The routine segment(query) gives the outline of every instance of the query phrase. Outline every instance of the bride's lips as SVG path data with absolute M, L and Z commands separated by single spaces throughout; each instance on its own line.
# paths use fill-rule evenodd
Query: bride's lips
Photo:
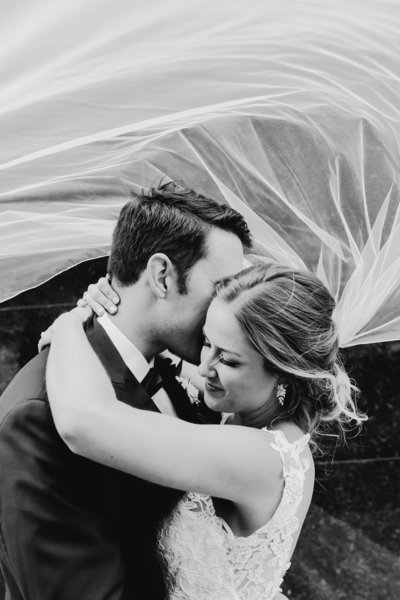
M 224 390 L 220 387 L 216 386 L 216 385 L 211 383 L 207 380 L 206 379 L 205 385 L 205 389 L 209 392 L 214 393 L 218 392 L 222 392 Z

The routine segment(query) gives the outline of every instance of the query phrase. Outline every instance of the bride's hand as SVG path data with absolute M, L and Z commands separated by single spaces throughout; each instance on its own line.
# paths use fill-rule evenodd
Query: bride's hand
M 64 322 L 67 321 L 72 324 L 75 321 L 81 324 L 85 323 L 87 319 L 91 316 L 92 312 L 91 308 L 87 307 L 79 307 L 75 308 L 70 311 L 59 316 L 50 327 L 41 333 L 39 342 L 38 343 L 38 351 L 39 353 L 47 346 L 51 344 L 52 338 L 55 328 Z
M 121 301 L 119 297 L 112 287 L 107 276 L 105 277 L 101 277 L 96 284 L 90 284 L 87 290 L 83 295 L 83 296 L 77 303 L 78 308 L 88 306 L 94 311 L 97 316 L 102 316 L 105 311 L 111 314 L 115 314 L 118 309 L 117 304 Z

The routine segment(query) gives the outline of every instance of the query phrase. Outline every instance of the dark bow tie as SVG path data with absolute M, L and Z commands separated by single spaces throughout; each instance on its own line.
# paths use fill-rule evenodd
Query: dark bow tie
M 162 357 L 156 357 L 154 363 L 154 368 L 152 366 L 141 383 L 142 386 L 150 396 L 154 396 L 158 390 L 178 375 L 180 370 L 180 365 L 175 366 L 170 359 Z

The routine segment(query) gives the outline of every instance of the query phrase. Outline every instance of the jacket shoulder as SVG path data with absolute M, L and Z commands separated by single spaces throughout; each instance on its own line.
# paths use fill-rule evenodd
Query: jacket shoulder
M 47 400 L 45 381 L 45 374 L 48 355 L 48 348 L 33 358 L 17 373 L 3 393 L 0 398 L 0 422 L 2 422 L 5 416 L 11 411 L 30 400 Z

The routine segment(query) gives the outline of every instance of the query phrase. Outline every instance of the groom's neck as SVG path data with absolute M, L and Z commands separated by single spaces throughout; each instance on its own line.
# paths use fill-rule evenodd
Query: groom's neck
M 149 360 L 154 356 L 165 349 L 157 340 L 157 324 L 152 316 L 152 311 L 147 298 L 138 291 L 123 288 L 116 290 L 120 297 L 120 301 L 118 305 L 118 312 L 114 315 L 108 315 L 109 317 L 118 328 L 137 349 Z

